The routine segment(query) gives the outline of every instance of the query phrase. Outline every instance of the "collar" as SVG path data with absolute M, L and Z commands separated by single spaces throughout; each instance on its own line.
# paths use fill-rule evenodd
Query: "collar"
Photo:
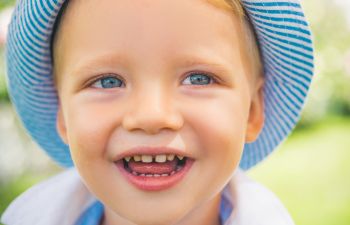
M 30 188 L 14 200 L 6 210 L 1 218 L 1 222 L 7 225 L 22 225 L 27 224 L 48 225 L 77 225 L 96 224 L 103 212 L 103 205 L 93 196 L 82 182 L 78 173 L 75 168 L 71 168 L 49 179 Z M 232 179 L 223 190 L 222 194 L 220 210 L 220 216 L 223 225 L 294 225 L 292 220 L 287 211 L 275 195 L 270 191 L 261 185 L 247 177 L 244 172 L 239 169 L 234 174 Z M 94 219 L 96 223 L 91 223 Z

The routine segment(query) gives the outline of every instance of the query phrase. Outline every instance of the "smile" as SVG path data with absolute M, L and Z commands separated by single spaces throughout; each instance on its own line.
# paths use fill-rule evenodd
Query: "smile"
M 158 154 L 156 155 L 137 155 L 125 157 L 115 162 L 120 171 L 129 182 L 138 188 L 142 190 L 151 191 L 158 191 L 166 189 L 171 187 L 176 184 L 180 182 L 190 169 L 194 161 L 193 159 L 184 156 L 172 154 Z

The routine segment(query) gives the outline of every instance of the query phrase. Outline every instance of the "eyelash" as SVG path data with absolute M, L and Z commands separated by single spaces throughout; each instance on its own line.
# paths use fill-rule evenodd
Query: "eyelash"
M 194 84 L 191 86 L 207 86 L 213 84 L 218 83 L 218 78 L 214 75 L 210 73 L 198 71 L 194 71 L 187 74 L 186 75 L 182 82 L 188 78 L 194 75 L 203 75 L 209 78 L 210 80 L 208 84 Z M 96 78 L 87 85 L 88 87 L 92 87 L 96 82 L 100 81 L 100 83 L 103 79 L 110 78 L 115 78 L 121 81 L 123 85 L 120 87 L 124 87 L 125 85 L 125 81 L 117 75 L 113 74 L 105 74 Z M 105 88 L 101 87 L 103 89 L 107 89 L 109 88 Z M 188 84 L 186 85 L 190 85 L 192 84 Z M 120 88 L 119 86 L 118 88 Z

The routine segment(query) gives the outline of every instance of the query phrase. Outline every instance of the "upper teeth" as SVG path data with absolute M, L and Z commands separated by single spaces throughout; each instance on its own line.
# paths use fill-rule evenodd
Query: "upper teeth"
M 167 156 L 165 155 L 156 155 L 155 160 L 155 161 L 160 163 L 165 162 L 166 162 L 167 158 Z
M 183 156 L 182 156 L 171 154 L 162 154 L 158 155 L 154 155 L 156 156 L 148 155 L 135 155 L 131 157 L 124 157 L 124 159 L 128 162 L 133 158 L 135 162 L 137 162 L 141 161 L 145 163 L 150 163 L 154 161 L 157 162 L 162 163 L 167 161 L 173 161 L 175 157 L 175 156 L 180 160 L 181 160 L 185 157 Z

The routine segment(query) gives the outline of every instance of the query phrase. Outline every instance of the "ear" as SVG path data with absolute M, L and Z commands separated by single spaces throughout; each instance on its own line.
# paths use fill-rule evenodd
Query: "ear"
M 265 118 L 264 113 L 264 94 L 263 90 L 264 84 L 264 78 L 261 76 L 256 84 L 255 89 L 253 90 L 250 108 L 248 121 L 246 133 L 246 137 L 245 139 L 246 143 L 254 142 L 258 137 L 263 127 Z
M 58 107 L 56 123 L 56 128 L 58 133 L 62 140 L 65 144 L 68 144 L 67 131 L 64 116 L 61 105 L 59 102 Z

